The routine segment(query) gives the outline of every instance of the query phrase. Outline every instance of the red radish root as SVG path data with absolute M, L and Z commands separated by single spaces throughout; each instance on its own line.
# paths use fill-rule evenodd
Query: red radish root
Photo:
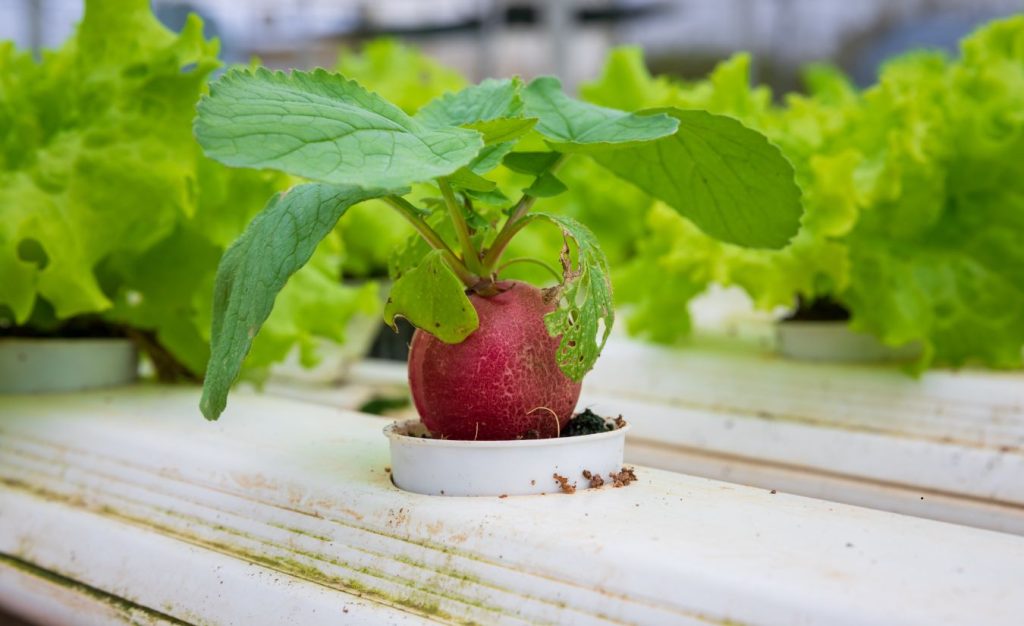
M 556 303 L 546 301 L 540 289 L 519 281 L 503 281 L 496 284 L 500 293 L 492 297 L 469 296 L 479 316 L 479 328 L 460 344 L 447 344 L 418 329 L 412 341 L 409 362 L 409 378 L 413 399 L 422 421 L 435 437 L 464 440 L 508 440 L 520 438 L 534 430 L 543 438 L 555 437 L 570 419 L 579 397 L 581 385 L 565 376 L 555 361 L 559 339 L 548 334 L 542 317 L 554 309 Z

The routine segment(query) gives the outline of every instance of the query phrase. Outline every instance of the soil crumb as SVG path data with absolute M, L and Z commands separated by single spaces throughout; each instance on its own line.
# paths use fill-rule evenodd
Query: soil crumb
M 633 468 L 624 467 L 617 473 L 608 474 L 613 487 L 617 488 L 627 486 L 638 479 Z
M 575 493 L 576 489 L 576 485 L 574 483 L 570 483 L 567 477 L 554 473 L 553 477 L 555 481 L 559 486 L 562 492 L 567 494 L 571 494 Z
M 595 474 L 587 470 L 583 470 L 582 475 L 583 473 L 584 478 L 588 480 L 590 488 L 598 488 L 604 485 L 605 481 L 599 474 Z

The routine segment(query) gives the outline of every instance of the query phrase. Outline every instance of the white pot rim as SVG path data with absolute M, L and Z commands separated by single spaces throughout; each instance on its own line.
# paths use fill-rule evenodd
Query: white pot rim
M 611 431 L 568 437 L 524 440 L 480 441 L 429 439 L 404 434 L 406 427 L 421 423 L 416 419 L 391 424 L 383 430 L 389 441 L 391 452 L 391 475 L 393 483 L 400 489 L 421 494 L 447 496 L 505 496 L 556 493 L 564 490 L 560 482 L 566 479 L 573 489 L 589 489 L 593 475 L 612 477 L 623 469 L 625 435 L 629 428 L 628 423 Z
M 417 437 L 398 432 L 404 428 L 421 422 L 415 419 L 393 422 L 383 429 L 384 434 L 390 439 L 401 441 L 405 445 L 415 445 L 439 448 L 527 448 L 571 445 L 575 440 L 598 441 L 602 439 L 624 436 L 632 426 L 628 421 L 622 426 L 609 431 L 576 436 L 533 439 L 501 440 L 458 440 Z

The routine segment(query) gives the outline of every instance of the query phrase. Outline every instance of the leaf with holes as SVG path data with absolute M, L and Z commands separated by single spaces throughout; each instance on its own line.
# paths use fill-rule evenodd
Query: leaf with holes
M 567 376 L 578 382 L 593 367 L 609 336 L 614 320 L 614 310 L 608 263 L 593 233 L 583 225 L 572 218 L 544 213 L 533 213 L 534 217 L 551 221 L 562 230 L 564 242 L 561 258 L 563 273 L 562 283 L 556 287 L 557 309 L 545 316 L 545 324 L 551 336 L 562 336 L 556 357 L 558 365 Z M 569 243 L 570 238 L 575 244 L 575 263 Z

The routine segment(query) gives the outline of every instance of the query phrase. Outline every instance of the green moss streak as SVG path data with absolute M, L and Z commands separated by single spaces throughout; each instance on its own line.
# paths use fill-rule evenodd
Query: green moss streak
M 288 525 L 275 522 L 266 522 L 271 526 L 287 531 L 291 533 L 305 536 L 329 543 L 333 541 L 331 538 L 306 531 Z
M 107 605 L 115 609 L 124 617 L 134 623 L 136 616 L 140 613 L 151 619 L 164 621 L 173 624 L 187 626 L 193 626 L 188 622 L 181 620 L 167 613 L 144 606 L 73 579 L 67 576 L 49 569 L 45 569 L 16 556 L 5 553 L 0 553 L 0 563 L 55 585 L 75 592 Z

